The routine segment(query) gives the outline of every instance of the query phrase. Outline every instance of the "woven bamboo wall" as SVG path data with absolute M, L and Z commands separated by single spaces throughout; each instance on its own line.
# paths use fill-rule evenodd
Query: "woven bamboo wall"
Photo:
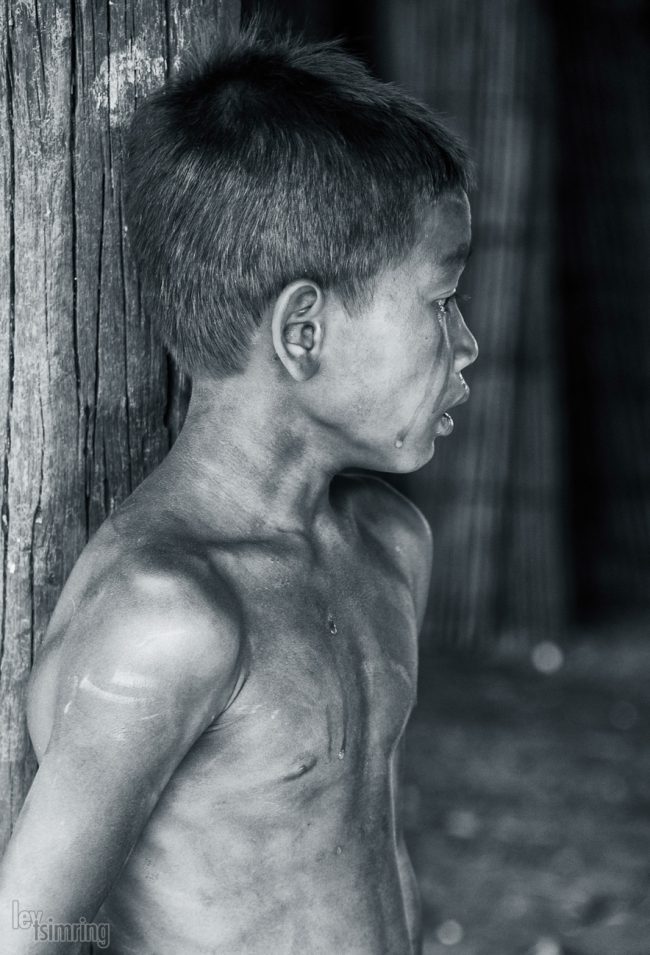
M 473 646 L 511 633 L 518 641 L 554 635 L 565 620 L 566 600 L 562 484 L 557 297 L 554 280 L 555 133 L 552 25 L 543 5 L 515 0 L 435 0 L 383 0 L 376 32 L 380 70 L 432 105 L 469 144 L 478 166 L 478 190 L 473 197 L 474 254 L 461 289 L 473 296 L 464 313 L 480 344 L 480 359 L 466 374 L 473 391 L 470 403 L 455 414 L 457 429 L 450 441 L 439 440 L 433 463 L 406 481 L 406 490 L 429 517 L 434 529 L 436 556 L 425 641 Z

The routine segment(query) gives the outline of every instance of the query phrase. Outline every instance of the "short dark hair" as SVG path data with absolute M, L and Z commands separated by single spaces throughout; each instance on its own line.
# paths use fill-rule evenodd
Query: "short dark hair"
M 180 365 L 191 372 L 201 368 L 223 376 L 245 368 L 250 340 L 266 308 L 288 282 L 304 276 L 340 294 L 348 309 L 366 299 L 378 271 L 407 254 L 416 240 L 418 202 L 437 198 L 444 190 L 471 188 L 471 167 L 462 144 L 425 107 L 397 87 L 379 81 L 337 41 L 311 42 L 289 32 L 279 35 L 256 20 L 238 36 L 205 55 L 195 53 L 164 86 L 137 109 L 128 137 L 126 176 L 126 212 L 132 247 L 137 261 L 145 306 Z

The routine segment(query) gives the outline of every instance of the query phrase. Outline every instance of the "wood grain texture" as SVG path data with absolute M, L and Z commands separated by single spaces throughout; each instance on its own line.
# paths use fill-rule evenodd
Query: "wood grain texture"
M 473 394 L 469 404 L 454 415 L 458 429 L 449 442 L 437 441 L 435 461 L 407 481 L 407 490 L 433 524 L 436 555 L 424 641 L 472 646 L 511 635 L 523 642 L 555 634 L 565 618 L 566 598 L 560 458 L 557 309 L 554 287 L 554 95 L 552 29 L 543 5 L 527 0 L 496 0 L 488 4 L 473 0 L 384 0 L 381 13 L 382 71 L 429 103 L 468 143 L 478 166 L 478 188 L 472 197 L 474 253 L 460 287 L 473 298 L 462 310 L 480 345 L 479 362 L 465 373 Z
M 25 725 L 25 689 L 30 667 L 61 588 L 83 546 L 111 509 L 131 491 L 167 451 L 182 422 L 187 387 L 158 343 L 142 310 L 123 217 L 122 154 L 123 130 L 137 100 L 163 81 L 175 59 L 199 35 L 237 30 L 240 6 L 236 0 L 106 0 L 47 0 L 8 0 L 0 5 L 0 414 L 2 467 L 2 590 L 0 652 L 0 850 L 6 841 L 35 769 Z

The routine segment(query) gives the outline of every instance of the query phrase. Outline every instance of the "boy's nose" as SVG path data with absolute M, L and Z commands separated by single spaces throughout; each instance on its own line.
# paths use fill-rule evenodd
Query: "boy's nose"
M 463 318 L 461 316 L 459 333 L 454 353 L 454 362 L 456 372 L 460 372 L 477 359 L 479 352 L 477 341 L 467 326 Z

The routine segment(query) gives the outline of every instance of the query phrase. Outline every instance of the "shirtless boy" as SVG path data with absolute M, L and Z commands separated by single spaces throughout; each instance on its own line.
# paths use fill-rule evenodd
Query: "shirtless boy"
M 374 78 L 336 45 L 266 37 L 254 27 L 209 62 L 194 63 L 140 109 L 128 147 L 129 225 L 149 314 L 194 380 L 186 426 L 166 459 L 103 525 L 78 560 L 56 608 L 30 685 L 29 728 L 40 765 L 6 854 L 0 891 L 0 951 L 4 954 L 68 950 L 11 924 L 12 901 L 57 923 L 109 923 L 111 952 L 123 955 L 404 955 L 421 951 L 418 892 L 397 816 L 400 745 L 416 698 L 417 644 L 431 569 L 431 531 L 415 507 L 366 470 L 403 473 L 420 468 L 433 456 L 435 439 L 452 431 L 449 410 L 469 395 L 461 373 L 478 353 L 454 298 L 470 243 L 468 160 L 452 136 L 420 104 Z

